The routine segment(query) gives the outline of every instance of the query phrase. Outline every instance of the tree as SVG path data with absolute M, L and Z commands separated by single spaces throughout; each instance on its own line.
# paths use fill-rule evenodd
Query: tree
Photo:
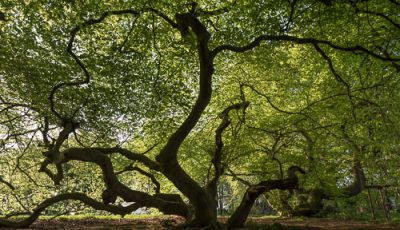
M 354 152 L 354 162 L 367 161 L 366 155 L 372 152 L 379 138 L 386 140 L 385 148 L 397 149 L 392 137 L 383 136 L 388 129 L 380 129 L 380 124 L 399 123 L 394 121 L 397 105 L 390 97 L 397 97 L 396 77 L 399 71 L 399 24 L 396 20 L 399 4 L 395 1 L 295 1 L 238 1 L 183 3 L 160 1 L 156 3 L 115 1 L 57 2 L 5 1 L 1 7 L 8 20 L 2 21 L 0 34 L 3 45 L 1 51 L 1 123 L 2 146 L 4 154 L 34 154 L 42 150 L 40 170 L 56 184 L 62 183 L 66 169 L 74 162 L 87 162 L 99 166 L 105 186 L 102 192 L 102 202 L 78 192 L 61 193 L 45 200 L 34 210 L 28 219 L 18 222 L 2 219 L 0 225 L 14 227 L 30 225 L 49 205 L 66 200 L 78 200 L 91 207 L 123 215 L 141 207 L 154 207 L 162 212 L 186 217 L 189 225 L 198 227 L 221 228 L 217 221 L 217 188 L 219 180 L 230 168 L 245 169 L 240 163 L 241 157 L 254 158 L 247 164 L 254 167 L 259 159 L 249 154 L 226 153 L 225 139 L 229 139 L 229 145 L 240 141 L 247 150 L 254 148 L 254 138 L 264 138 L 254 130 L 263 130 L 271 135 L 265 143 L 274 143 L 271 154 L 280 167 L 280 178 L 264 178 L 256 183 L 250 183 L 241 204 L 228 222 L 229 229 L 243 225 L 256 198 L 261 194 L 274 189 L 290 190 L 298 188 L 299 180 L 293 171 L 302 171 L 288 153 L 284 154 L 289 176 L 283 177 L 283 165 L 274 154 L 283 139 L 281 150 L 294 150 L 299 160 L 303 154 L 301 146 L 310 141 L 301 130 L 314 130 L 313 135 L 318 135 L 317 130 L 323 130 L 325 137 L 318 144 L 323 145 L 333 140 L 326 148 L 342 148 L 342 160 Z M 215 117 L 215 111 L 221 111 L 219 124 L 212 127 L 214 148 L 207 153 L 193 152 L 194 156 L 211 161 L 212 173 L 203 172 L 209 178 L 204 185 L 195 180 L 181 160 L 185 155 L 185 142 L 202 132 L 198 127 L 207 127 L 207 115 Z M 156 188 L 153 194 L 133 189 L 120 180 L 119 175 L 127 171 L 137 171 L 153 182 Z M 162 194 L 157 177 L 166 177 L 188 200 L 189 205 L 177 194 Z M 134 150 L 137 140 L 148 141 L 146 155 Z M 124 158 L 125 168 L 117 173 L 115 169 L 115 154 Z M 118 197 L 133 204 L 125 207 L 113 205 Z M 225 132 L 233 122 L 238 128 L 231 136 Z M 253 140 L 242 133 L 249 132 Z M 19 167 L 22 174 L 27 169 Z

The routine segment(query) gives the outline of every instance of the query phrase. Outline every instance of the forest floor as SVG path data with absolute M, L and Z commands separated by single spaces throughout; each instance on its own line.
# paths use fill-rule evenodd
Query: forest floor
M 176 229 L 176 227 L 183 222 L 183 219 L 175 217 L 168 216 L 164 217 L 154 217 L 130 219 L 105 219 L 91 218 L 75 219 L 61 218 L 49 220 L 43 219 L 37 221 L 28 229 L 42 229 L 46 230 L 55 229 L 63 229 L 80 230 L 87 229 L 92 230 L 96 229 L 105 230 L 147 230 Z M 242 229 L 252 229 L 295 230 L 307 230 L 305 229 L 315 230 L 319 229 L 326 230 L 375 230 L 400 229 L 400 224 L 383 224 L 385 223 L 376 224 L 371 222 L 348 220 L 326 219 L 313 218 L 299 219 L 293 219 L 253 217 L 248 220 L 247 228 Z M 220 222 L 226 222 L 226 218 L 221 217 Z M 269 228 L 266 226 L 268 225 L 272 226 Z

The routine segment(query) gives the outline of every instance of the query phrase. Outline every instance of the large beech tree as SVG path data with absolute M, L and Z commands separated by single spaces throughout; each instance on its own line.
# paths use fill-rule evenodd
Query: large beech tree
M 185 217 L 188 225 L 213 229 L 224 228 L 217 221 L 217 189 L 220 178 L 226 175 L 232 176 L 248 185 L 242 201 L 228 222 L 229 229 L 243 226 L 257 196 L 272 190 L 293 190 L 299 187 L 298 173 L 317 173 L 322 152 L 332 153 L 328 148 L 340 148 L 332 152 L 348 160 L 349 172 L 354 166 L 358 176 L 347 189 L 343 186 L 344 195 L 361 191 L 365 175 L 361 168 L 367 165 L 372 153 L 391 155 L 397 146 L 393 139 L 397 135 L 399 99 L 397 80 L 400 67 L 400 39 L 399 2 L 395 0 L 347 1 L 312 0 L 264 1 L 199 1 L 195 2 L 167 1 L 5 1 L 0 4 L 0 84 L 0 128 L 2 155 L 42 152 L 42 156 L 34 155 L 41 162 L 37 169 L 58 185 L 63 183 L 66 170 L 75 162 L 91 163 L 99 168 L 104 185 L 101 202 L 81 192 L 65 192 L 46 199 L 35 208 L 27 219 L 20 221 L 0 219 L 0 226 L 13 227 L 29 226 L 48 206 L 67 200 L 76 200 L 96 209 L 124 215 L 142 207 L 153 207 L 166 214 L 173 214 Z M 256 167 L 259 155 L 245 154 L 246 150 L 263 144 L 266 139 L 272 147 L 264 146 L 263 151 L 279 166 L 280 172 L 277 178 L 262 177 L 256 184 L 243 180 L 234 170 L 246 170 L 245 166 Z M 118 177 L 127 171 L 135 171 L 150 179 L 157 189 L 150 193 L 134 189 Z M 184 160 L 200 158 L 207 159 L 211 170 L 204 170 L 205 183 L 196 180 Z M 188 147 L 185 141 L 202 137 L 214 148 L 205 153 L 194 146 Z M 164 193 L 159 178 L 167 178 L 180 193 Z M 118 171 L 113 160 L 116 155 L 122 157 L 125 169 Z M 8 190 L 18 189 L 5 176 L 0 181 Z M 134 204 L 125 207 L 114 204 L 118 198 Z M 225 148 L 226 141 L 231 147 L 236 141 L 244 144 L 239 148 Z M 141 149 L 133 143 L 139 139 L 145 143 Z M 303 161 L 297 161 L 296 151 L 303 155 Z M 217 121 L 210 129 L 210 119 Z M 229 128 L 238 131 L 228 135 Z M 21 173 L 26 169 L 18 167 Z

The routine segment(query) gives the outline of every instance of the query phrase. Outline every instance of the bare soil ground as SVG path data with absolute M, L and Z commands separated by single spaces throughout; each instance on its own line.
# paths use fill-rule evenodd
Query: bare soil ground
M 61 229 L 76 230 L 81 230 L 85 229 L 92 230 L 148 230 L 175 229 L 178 225 L 183 223 L 183 219 L 174 217 L 153 217 L 155 218 L 135 219 L 121 219 L 117 220 L 109 219 L 85 219 L 73 220 L 67 219 L 37 220 L 29 229 L 39 229 L 48 230 L 52 229 L 57 230 Z M 250 218 L 248 222 L 249 228 L 243 228 L 246 229 L 267 229 L 265 225 L 275 225 L 276 229 L 289 229 L 308 230 L 306 229 L 315 230 L 319 229 L 324 230 L 379 230 L 400 229 L 400 224 L 375 224 L 370 222 L 366 222 L 347 220 L 323 219 L 309 218 L 311 219 L 296 219 L 264 218 Z M 225 222 L 227 218 L 220 218 L 221 222 Z
M 329 219 L 317 218 L 297 219 L 293 219 L 287 218 L 283 219 L 279 218 L 275 219 L 267 218 L 250 218 L 248 221 L 249 224 L 255 223 L 260 225 L 265 224 L 270 224 L 278 223 L 285 226 L 301 227 L 298 229 L 308 229 L 315 230 L 313 229 L 330 230 L 390 230 L 400 230 L 400 224 L 375 224 L 371 222 L 363 221 L 347 220 Z

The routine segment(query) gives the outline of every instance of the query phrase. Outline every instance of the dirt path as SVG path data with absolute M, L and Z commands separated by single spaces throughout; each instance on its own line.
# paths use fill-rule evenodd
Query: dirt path
M 156 218 L 136 219 L 119 219 L 115 220 L 111 219 L 90 219 L 68 220 L 64 219 L 44 220 L 40 220 L 34 223 L 29 229 L 58 230 L 64 229 L 73 230 L 93 229 L 100 230 L 152 230 L 173 229 L 179 224 L 183 223 L 183 219 L 172 217 L 154 217 Z M 400 225 L 386 224 L 375 224 L 367 222 L 345 220 L 325 219 L 319 219 L 313 218 L 301 220 L 297 219 L 261 218 L 250 218 L 248 222 L 249 226 L 254 226 L 250 229 L 265 229 L 262 225 L 272 225 L 270 224 L 298 227 L 294 229 L 307 230 L 315 230 L 319 229 L 324 230 L 391 230 L 400 229 Z M 226 218 L 219 218 L 222 222 L 226 222 Z
M 283 219 L 277 218 L 279 219 L 263 218 L 250 218 L 249 223 L 264 224 L 271 224 L 278 223 L 287 226 L 293 226 L 304 227 L 304 229 L 308 229 L 337 230 L 382 230 L 387 229 L 400 230 L 400 225 L 390 224 L 374 224 L 370 222 L 357 221 L 347 220 L 327 219 L 311 218 L 301 220 L 299 219 Z

